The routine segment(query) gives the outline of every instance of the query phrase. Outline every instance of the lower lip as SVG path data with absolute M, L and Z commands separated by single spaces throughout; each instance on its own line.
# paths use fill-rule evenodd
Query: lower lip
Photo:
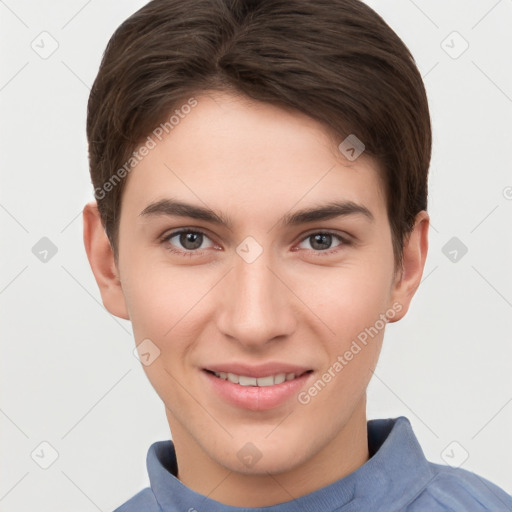
M 255 411 L 263 411 L 278 407 L 283 404 L 291 398 L 298 395 L 301 389 L 312 374 L 312 372 L 305 373 L 299 377 L 292 380 L 270 386 L 243 386 L 217 377 L 204 370 L 202 372 L 205 376 L 212 387 L 224 400 L 240 408 Z

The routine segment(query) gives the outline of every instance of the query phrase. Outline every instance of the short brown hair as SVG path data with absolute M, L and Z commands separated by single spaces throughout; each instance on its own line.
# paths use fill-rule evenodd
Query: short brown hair
M 339 134 L 339 142 L 352 133 L 365 144 L 365 154 L 374 158 L 382 170 L 396 266 L 401 267 L 404 241 L 413 228 L 416 213 L 427 208 L 427 178 L 431 155 L 431 126 L 427 98 L 423 82 L 412 55 L 398 36 L 375 11 L 359 0 L 153 0 L 126 20 L 114 33 L 107 46 L 88 101 L 87 131 L 91 175 L 102 221 L 116 257 L 120 206 L 128 161 L 135 165 L 134 151 L 157 126 L 165 123 L 170 114 L 188 98 L 207 90 L 234 92 L 258 100 L 298 110 L 321 122 L 331 133 Z

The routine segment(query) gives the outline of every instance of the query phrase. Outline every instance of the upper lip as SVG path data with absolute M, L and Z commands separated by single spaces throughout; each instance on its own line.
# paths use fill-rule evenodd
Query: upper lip
M 308 367 L 278 362 L 268 362 L 268 363 L 256 365 L 251 365 L 240 363 L 222 363 L 209 365 L 203 369 L 218 373 L 222 372 L 251 377 L 266 377 L 284 373 L 285 374 L 293 373 L 298 376 L 312 369 Z

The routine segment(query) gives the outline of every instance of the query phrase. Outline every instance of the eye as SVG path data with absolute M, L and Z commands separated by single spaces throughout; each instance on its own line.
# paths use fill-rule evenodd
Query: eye
M 340 246 L 350 245 L 350 241 L 346 238 L 334 233 L 320 231 L 322 232 L 309 233 L 300 244 L 309 243 L 313 251 L 319 253 L 320 256 L 326 255 L 338 252 Z M 340 243 L 333 249 L 331 247 L 334 239 L 338 239 Z
M 202 255 L 202 249 L 206 249 L 214 246 L 214 244 L 202 230 L 182 229 L 163 236 L 161 241 L 170 252 L 184 256 Z M 307 247 L 302 247 L 304 243 L 310 244 L 311 249 L 317 256 L 324 256 L 338 252 L 340 246 L 346 246 L 351 244 L 349 239 L 338 234 L 329 232 L 320 231 L 311 233 L 304 238 L 298 248 L 310 249 Z M 333 239 L 337 239 L 339 242 L 333 249 L 332 247 Z M 210 245 L 202 246 L 206 240 L 210 241 Z M 177 240 L 172 242 L 173 238 Z
M 164 243 L 171 252 L 187 256 L 193 253 L 201 254 L 201 249 L 203 249 L 214 246 L 213 242 L 205 247 L 201 247 L 206 239 L 210 240 L 204 232 L 198 230 L 182 229 L 183 230 L 176 231 L 164 236 L 161 241 Z M 175 249 L 176 245 L 180 246 L 185 250 Z M 174 243 L 170 242 L 175 238 L 177 239 Z

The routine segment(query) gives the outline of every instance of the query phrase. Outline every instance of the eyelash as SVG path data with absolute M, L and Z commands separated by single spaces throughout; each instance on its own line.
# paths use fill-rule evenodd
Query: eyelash
M 200 234 L 208 238 L 210 238 L 207 233 L 199 229 L 181 229 L 165 235 L 161 238 L 161 244 L 167 244 L 166 250 L 174 254 L 177 254 L 184 257 L 201 256 L 205 252 L 197 249 L 193 250 L 183 251 L 175 249 L 169 244 L 169 240 L 180 234 L 189 233 Z M 340 245 L 332 249 L 320 250 L 310 250 L 313 252 L 314 256 L 323 257 L 330 255 L 339 251 L 341 247 L 351 245 L 351 240 L 327 229 L 326 231 L 315 231 L 308 234 L 301 239 L 300 243 L 313 236 L 319 234 L 332 236 L 338 239 L 341 243 Z

